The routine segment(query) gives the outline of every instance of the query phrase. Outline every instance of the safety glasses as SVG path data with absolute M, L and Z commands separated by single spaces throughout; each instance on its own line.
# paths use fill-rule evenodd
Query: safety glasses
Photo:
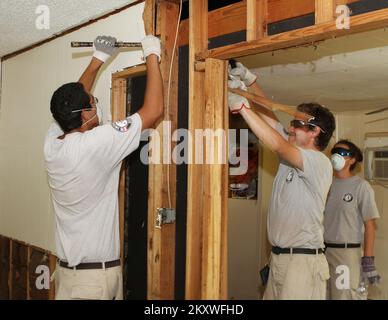
M 315 124 L 308 122 L 307 122 L 303 120 L 293 119 L 295 120 L 290 121 L 290 125 L 294 127 L 295 128 L 301 128 L 306 127 L 310 130 L 313 130 L 315 126 L 316 127 L 319 127 L 324 134 L 325 132 L 325 130 L 324 130 L 319 126 Z
M 85 108 L 74 110 L 72 110 L 72 114 L 73 113 L 84 111 L 89 111 L 94 110 L 98 103 L 98 98 L 97 98 L 93 96 L 92 97 L 92 102 L 91 100 L 90 104 L 95 107 L 93 108 Z
M 331 150 L 331 154 L 338 154 L 344 157 L 347 156 L 352 157 L 352 155 L 353 155 L 351 151 L 347 149 L 339 147 L 336 147 Z

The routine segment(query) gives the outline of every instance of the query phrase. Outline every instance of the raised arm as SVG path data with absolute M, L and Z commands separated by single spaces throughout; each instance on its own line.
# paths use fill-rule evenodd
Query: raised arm
M 108 36 L 98 36 L 94 41 L 93 45 L 94 52 L 93 57 L 91 61 L 83 73 L 78 81 L 83 84 L 84 88 L 87 92 L 90 92 L 94 84 L 97 74 L 101 67 L 118 49 L 114 46 L 117 40 L 116 38 Z
M 292 145 L 286 140 L 266 121 L 260 116 L 255 113 L 250 109 L 244 106 L 239 112 L 253 132 L 260 140 L 267 147 L 274 152 L 278 154 L 278 156 L 293 166 L 303 171 L 303 161 L 302 156 L 299 149 Z
M 239 77 L 243 81 L 246 86 L 248 91 L 262 97 L 266 97 L 263 91 L 259 85 L 257 79 L 259 78 L 254 74 L 240 62 L 236 62 L 236 68 L 231 69 L 230 73 L 232 76 Z M 279 121 L 275 114 L 271 111 L 256 104 L 256 108 L 260 111 L 262 119 L 264 119 L 272 128 L 276 128 Z

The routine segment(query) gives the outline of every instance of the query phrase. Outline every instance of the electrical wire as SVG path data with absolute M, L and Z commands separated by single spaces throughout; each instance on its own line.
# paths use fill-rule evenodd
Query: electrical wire
M 169 122 L 170 118 L 170 95 L 172 71 L 173 65 L 174 63 L 175 53 L 179 31 L 179 27 L 182 11 L 183 0 L 180 0 L 180 7 L 177 24 L 174 43 L 172 54 L 171 62 L 170 65 L 168 82 L 167 95 L 166 112 L 167 110 L 167 119 Z M 171 194 L 170 187 L 170 164 L 167 164 L 167 188 L 168 198 L 169 208 L 172 208 Z M 170 151 L 171 142 L 169 139 L 168 144 L 168 151 Z M 169 156 L 171 157 L 171 152 Z

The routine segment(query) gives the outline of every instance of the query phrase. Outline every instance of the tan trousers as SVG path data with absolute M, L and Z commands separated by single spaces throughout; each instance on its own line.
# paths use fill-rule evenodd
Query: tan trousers
M 269 278 L 263 299 L 266 300 L 326 300 L 326 294 L 327 281 L 329 278 L 329 270 L 327 261 L 324 254 L 307 255 L 305 254 L 284 254 L 276 255 L 271 252 L 270 271 Z
M 122 270 L 121 266 L 106 269 L 86 270 L 73 270 L 61 267 L 57 265 L 55 273 L 55 300 L 123 300 L 123 289 Z
M 365 300 L 367 297 L 367 291 L 360 290 L 361 276 L 361 258 L 362 252 L 360 248 L 326 248 L 326 256 L 329 264 L 330 274 L 330 279 L 328 282 L 328 299 L 335 300 Z M 349 285 L 348 289 L 344 288 L 341 284 L 345 283 L 342 280 L 346 275 L 341 267 L 337 268 L 339 266 L 345 266 L 349 268 L 349 279 L 348 283 Z M 336 273 L 337 270 L 340 273 Z

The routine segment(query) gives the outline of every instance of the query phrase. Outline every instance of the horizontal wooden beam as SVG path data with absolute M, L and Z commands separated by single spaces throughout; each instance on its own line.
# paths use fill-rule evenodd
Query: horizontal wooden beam
M 118 78 L 126 79 L 129 77 L 133 77 L 141 75 L 146 73 L 146 65 L 144 64 L 140 64 L 142 65 L 137 65 L 126 69 L 122 71 L 117 72 L 112 74 L 112 79 L 120 79 Z
M 244 42 L 210 50 L 199 53 L 196 57 L 197 60 L 204 60 L 208 58 L 228 59 L 273 51 L 312 43 L 337 37 L 383 28 L 388 26 L 388 8 L 375 11 L 350 17 L 350 29 L 346 29 L 340 30 L 336 28 L 335 21 L 325 23 L 283 33 L 267 37 L 254 41 Z
M 219 36 L 245 30 L 247 26 L 247 1 L 243 1 L 209 12 L 208 17 L 208 27 L 209 39 Z M 315 0 L 268 0 L 268 13 L 266 19 L 268 24 L 313 13 L 315 9 Z M 189 22 L 188 19 L 181 21 L 178 43 L 180 47 L 189 43 Z M 337 0 L 337 4 L 345 4 L 354 2 L 359 0 Z

